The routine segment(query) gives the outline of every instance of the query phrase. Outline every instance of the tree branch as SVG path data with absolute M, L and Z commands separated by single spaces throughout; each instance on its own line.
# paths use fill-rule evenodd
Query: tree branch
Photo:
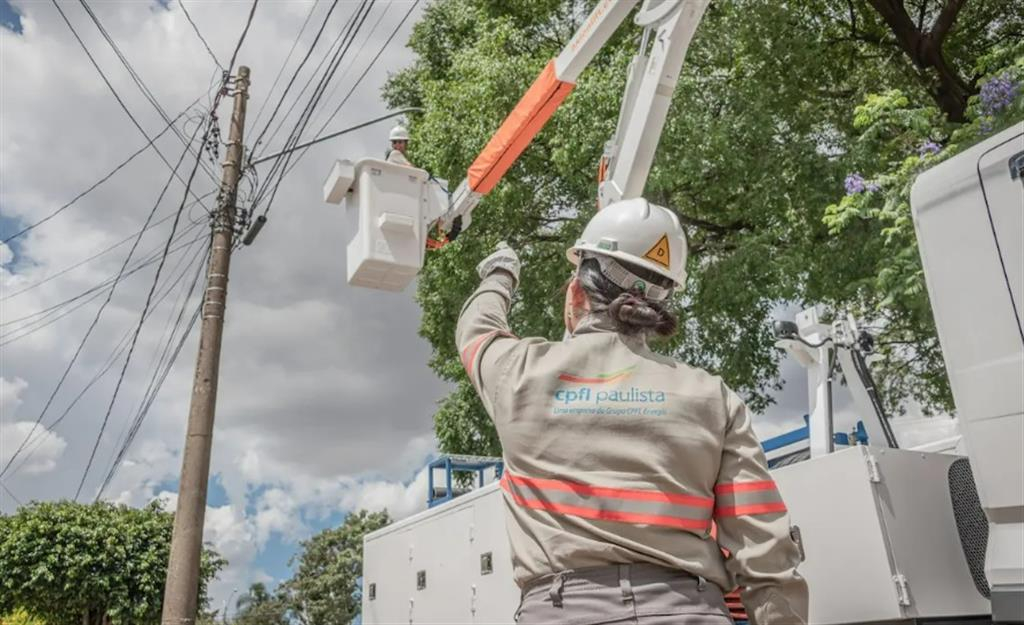
M 931 35 L 938 46 L 941 45 L 949 31 L 953 25 L 961 9 L 967 0 L 948 0 L 931 28 Z

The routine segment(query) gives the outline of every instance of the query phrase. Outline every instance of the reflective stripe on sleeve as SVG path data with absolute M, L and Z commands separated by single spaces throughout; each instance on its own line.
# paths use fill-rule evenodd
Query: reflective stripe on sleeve
M 720 484 L 715 487 L 716 503 L 714 517 L 726 517 L 786 512 L 787 509 L 773 480 L 740 482 Z
M 481 349 L 489 340 L 500 336 L 514 338 L 513 334 L 496 330 L 484 334 L 472 341 L 461 353 L 461 359 L 463 366 L 472 381 L 476 382 L 473 377 L 473 371 L 477 357 Z
M 507 469 L 502 479 L 502 487 L 518 506 L 555 513 L 591 519 L 648 525 L 658 525 L 705 533 L 710 527 L 714 499 L 679 493 L 666 493 L 662 491 L 601 487 L 563 480 L 529 478 L 511 474 Z

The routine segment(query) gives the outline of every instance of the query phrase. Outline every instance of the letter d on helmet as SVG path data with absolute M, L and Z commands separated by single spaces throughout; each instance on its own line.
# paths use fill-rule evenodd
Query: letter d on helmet
M 670 279 L 679 287 L 683 286 L 686 276 L 687 246 L 685 234 L 677 216 L 666 208 L 653 204 L 642 198 L 634 198 L 613 203 L 598 211 L 585 228 L 580 239 L 567 252 L 567 258 L 575 265 L 579 265 L 581 253 L 609 256 L 625 264 L 644 268 Z

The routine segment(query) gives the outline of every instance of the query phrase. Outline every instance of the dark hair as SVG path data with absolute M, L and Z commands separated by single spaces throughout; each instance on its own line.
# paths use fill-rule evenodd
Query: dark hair
M 602 273 L 597 258 L 583 258 L 579 267 L 578 278 L 589 299 L 592 311 L 596 313 L 607 312 L 618 332 L 626 335 L 653 334 L 668 336 L 675 334 L 677 327 L 677 321 L 673 314 L 666 309 L 662 303 L 646 298 L 640 291 L 624 289 L 611 281 Z M 638 266 L 622 264 L 641 279 L 666 288 L 673 288 L 674 282 L 654 272 Z

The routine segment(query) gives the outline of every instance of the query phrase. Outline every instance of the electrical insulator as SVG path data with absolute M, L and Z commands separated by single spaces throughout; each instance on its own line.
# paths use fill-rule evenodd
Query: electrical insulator
M 243 244 L 247 246 L 252 244 L 258 234 L 266 222 L 267 220 L 266 215 L 259 215 L 243 239 Z

